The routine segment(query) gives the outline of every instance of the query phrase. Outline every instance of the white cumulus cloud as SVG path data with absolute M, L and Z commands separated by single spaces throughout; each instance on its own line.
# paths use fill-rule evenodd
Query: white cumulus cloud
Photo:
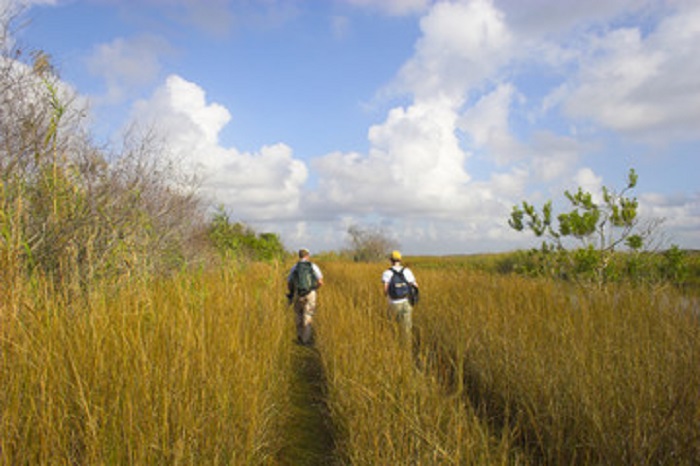
M 168 77 L 163 86 L 159 87 L 149 99 L 137 102 L 133 110 L 134 120 L 143 125 L 153 126 L 159 134 L 166 138 L 172 150 L 185 168 L 194 170 L 201 176 L 203 193 L 214 203 L 223 204 L 237 216 L 246 220 L 284 219 L 298 214 L 302 186 L 308 177 L 305 163 L 294 158 L 291 148 L 282 143 L 266 145 L 254 153 L 242 152 L 232 147 L 224 147 L 220 144 L 218 135 L 222 128 L 230 122 L 231 116 L 227 109 L 217 103 L 208 103 L 201 87 L 178 76 L 173 75 Z
M 501 164 L 504 164 L 515 161 L 522 155 L 522 149 L 512 134 L 509 123 L 511 103 L 515 97 L 516 91 L 512 84 L 501 84 L 492 92 L 484 95 L 471 107 L 464 112 L 459 121 L 459 129 L 471 138 L 471 142 L 477 147 L 488 149 L 494 160 Z
M 320 187 L 326 201 L 336 203 L 344 208 L 363 212 L 394 213 L 429 213 L 436 214 L 454 211 L 464 201 L 461 197 L 461 189 L 470 179 L 463 167 L 468 154 L 461 149 L 454 131 L 457 114 L 448 102 L 436 100 L 413 105 L 407 108 L 396 108 L 391 111 L 383 124 L 371 127 L 368 136 L 371 148 L 368 155 L 335 153 L 315 161 L 314 166 L 321 175 Z
M 453 100 L 456 105 L 460 105 L 465 97 L 466 92 L 479 85 L 497 71 L 499 66 L 509 57 L 512 38 L 506 24 L 504 15 L 489 0 L 475 0 L 460 2 L 438 2 L 421 21 L 422 36 L 417 43 L 415 55 L 403 66 L 399 76 L 399 85 L 415 96 L 417 100 L 443 95 Z

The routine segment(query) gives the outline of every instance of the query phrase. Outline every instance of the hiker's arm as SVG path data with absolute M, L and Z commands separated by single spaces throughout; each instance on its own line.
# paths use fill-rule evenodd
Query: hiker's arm
M 294 292 L 294 286 L 292 276 L 293 278 L 293 273 L 296 267 L 296 264 L 289 272 L 287 276 L 287 286 L 289 294 L 293 294 Z
M 315 289 L 317 289 L 323 286 L 324 282 L 324 278 L 322 273 L 320 269 L 317 264 L 313 263 L 312 264 L 312 271 L 316 279 L 316 284 Z
M 413 274 L 412 270 L 409 269 L 410 275 L 410 280 L 408 280 L 410 284 L 417 288 L 419 287 L 416 279 L 414 274 Z

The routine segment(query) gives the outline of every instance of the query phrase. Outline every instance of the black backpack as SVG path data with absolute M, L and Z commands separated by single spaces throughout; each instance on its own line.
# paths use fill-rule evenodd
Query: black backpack
M 317 288 L 318 282 L 316 275 L 314 273 L 312 263 L 308 261 L 299 261 L 296 266 L 292 274 L 292 284 L 297 295 L 301 297 L 305 296 Z
M 395 300 L 409 298 L 411 293 L 412 287 L 406 279 L 403 273 L 404 269 L 398 270 L 390 268 L 393 274 L 390 280 L 388 288 L 388 293 L 391 299 Z

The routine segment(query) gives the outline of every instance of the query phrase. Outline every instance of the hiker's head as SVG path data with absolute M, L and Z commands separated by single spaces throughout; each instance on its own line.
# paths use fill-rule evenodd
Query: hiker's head
M 310 256 L 310 252 L 309 250 L 305 248 L 301 248 L 298 253 L 300 259 L 306 258 Z
M 394 263 L 401 262 L 402 258 L 400 251 L 396 250 L 395 250 L 391 252 L 390 259 L 393 264 Z

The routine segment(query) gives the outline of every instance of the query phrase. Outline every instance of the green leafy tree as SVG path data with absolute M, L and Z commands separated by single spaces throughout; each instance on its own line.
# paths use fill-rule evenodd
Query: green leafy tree
M 258 234 L 251 228 L 240 222 L 232 222 L 224 207 L 220 206 L 214 214 L 208 229 L 208 235 L 214 247 L 222 257 L 241 259 L 270 261 L 282 258 L 285 254 L 285 248 L 278 235 L 274 233 L 264 233 Z
M 592 279 L 600 283 L 610 278 L 616 271 L 610 266 L 615 253 L 624 247 L 628 252 L 637 253 L 645 248 L 649 239 L 654 235 L 655 228 L 640 228 L 638 214 L 638 199 L 630 194 L 637 184 L 638 177 L 634 169 L 630 169 L 625 188 L 618 192 L 603 186 L 601 201 L 596 201 L 593 194 L 580 188 L 575 192 L 565 191 L 565 196 L 570 205 L 570 210 L 555 215 L 552 201 L 547 201 L 540 210 L 526 201 L 513 207 L 509 221 L 509 226 L 519 232 L 530 231 L 543 240 L 541 248 L 531 252 L 527 268 L 532 272 L 568 277 Z M 636 275 L 639 269 L 631 268 L 627 271 Z M 629 258 L 639 259 L 633 254 Z
M 674 245 L 663 253 L 663 262 L 659 266 L 660 272 L 663 278 L 678 283 L 684 283 L 688 277 L 689 271 L 686 253 L 677 246 Z

